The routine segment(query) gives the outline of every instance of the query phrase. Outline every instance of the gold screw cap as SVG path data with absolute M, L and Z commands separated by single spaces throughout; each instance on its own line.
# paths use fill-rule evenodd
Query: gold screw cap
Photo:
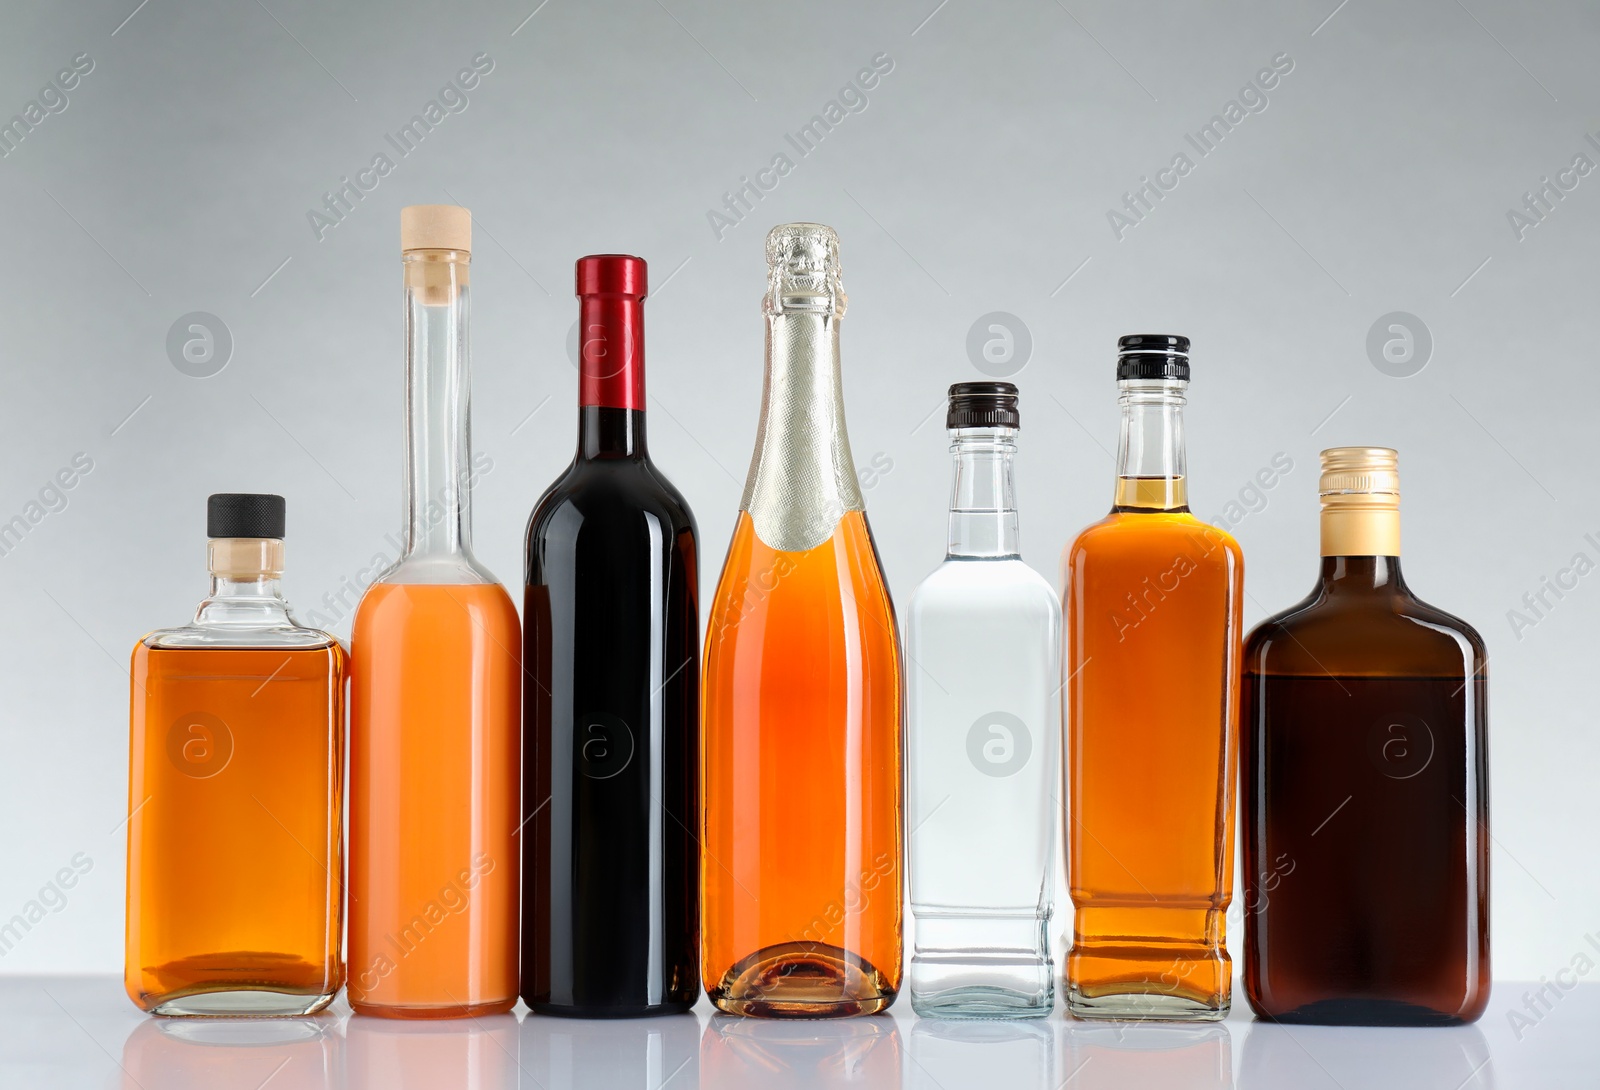
M 1330 497 L 1345 495 L 1369 497 L 1380 502 L 1382 497 L 1391 497 L 1396 504 L 1400 493 L 1397 451 L 1381 447 L 1337 447 L 1324 450 L 1320 455 L 1322 471 L 1319 484 L 1320 495 L 1326 500 Z

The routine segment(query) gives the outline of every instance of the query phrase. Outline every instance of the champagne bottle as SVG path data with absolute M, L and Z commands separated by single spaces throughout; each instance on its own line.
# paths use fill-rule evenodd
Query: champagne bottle
M 703 980 L 716 1007 L 731 1013 L 812 1018 L 876 1013 L 890 1006 L 900 986 L 902 951 L 901 886 L 901 676 L 895 617 L 868 524 L 845 429 L 839 353 L 839 322 L 845 311 L 835 232 L 821 225 L 798 223 L 779 226 L 768 235 L 767 358 L 761 422 L 738 521 L 714 599 L 704 658 Z

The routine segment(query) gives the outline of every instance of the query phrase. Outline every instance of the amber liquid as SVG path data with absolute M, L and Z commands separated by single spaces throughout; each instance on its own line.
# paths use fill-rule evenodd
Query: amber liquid
M 449 585 L 378 584 L 368 590 L 356 614 L 352 641 L 351 700 L 349 1000 L 357 1013 L 416 1018 L 455 1017 L 505 1012 L 517 1001 L 519 855 L 517 849 L 520 758 L 520 629 L 513 605 L 499 584 Z
M 1138 495 L 1127 489 L 1111 515 L 1080 534 L 1065 562 L 1068 690 L 1068 803 L 1069 889 L 1075 908 L 1073 942 L 1066 961 L 1068 997 L 1074 1013 L 1171 1018 L 1208 1017 L 1228 1010 L 1232 968 L 1224 944 L 1224 917 L 1231 898 L 1238 645 L 1241 620 L 1242 556 L 1230 536 L 1192 517 L 1186 509 L 1143 505 L 1182 502 L 1181 494 L 1153 498 L 1144 487 Z
M 899 989 L 902 969 L 900 663 L 894 615 L 864 514 L 847 512 L 827 541 L 804 553 L 774 551 L 759 541 L 748 513 L 741 513 L 713 605 L 705 657 L 703 696 L 704 833 L 702 842 L 703 980 L 715 1005 L 732 1013 L 810 1017 L 868 1014 L 887 1008 Z
M 146 1011 L 209 994 L 257 990 L 310 999 L 335 993 L 342 980 L 341 795 L 344 653 L 337 644 L 305 648 L 217 649 L 153 648 L 142 642 L 133 651 L 125 984 L 132 1001 Z M 290 1002 L 282 1013 L 299 1013 L 307 1006 Z
M 1327 557 L 1318 590 L 1302 604 L 1262 622 L 1246 642 L 1243 715 L 1245 990 L 1257 1015 L 1280 1022 L 1371 1025 L 1423 1025 L 1471 1022 L 1482 1014 L 1489 996 L 1487 690 L 1483 641 L 1467 624 L 1417 600 L 1405 587 L 1394 557 Z

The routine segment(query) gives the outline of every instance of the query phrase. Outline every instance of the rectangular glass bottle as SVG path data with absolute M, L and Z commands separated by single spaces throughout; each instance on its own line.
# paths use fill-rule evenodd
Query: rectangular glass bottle
M 1321 572 L 1311 596 L 1256 626 L 1245 645 L 1243 714 L 1245 989 L 1256 1014 L 1279 1022 L 1375 1025 L 1440 1025 L 1474 1021 L 1486 1007 L 1490 984 L 1488 901 L 1487 656 L 1482 639 L 1468 624 L 1416 599 L 1401 576 L 1397 455 L 1389 448 L 1348 447 L 1322 451 Z
M 467 331 L 471 220 L 466 208 L 415 205 L 402 210 L 407 379 L 406 422 L 408 531 L 405 552 L 362 596 L 352 634 L 351 709 L 349 1000 L 356 1013 L 405 1018 L 469 1017 L 503 1012 L 515 1005 L 518 989 L 521 632 L 515 608 L 505 590 L 472 554 L 470 540 L 470 384 Z
M 578 450 L 572 463 L 540 500 L 529 520 L 526 543 L 523 829 L 522 996 L 534 1012 L 611 1018 L 687 1011 L 699 998 L 698 943 L 699 847 L 694 827 L 699 809 L 699 638 L 697 530 L 687 503 L 650 458 L 645 437 L 643 305 L 647 289 L 645 261 L 622 254 L 579 258 L 575 270 L 581 329 Z
M 845 430 L 838 337 L 846 302 L 839 283 L 838 240 L 831 228 L 804 223 L 779 226 L 768 235 L 767 360 L 761 424 L 739 517 L 712 606 L 704 659 L 703 707 L 702 978 L 714 1005 L 727 1013 L 810 1018 L 872 1014 L 887 1008 L 899 990 L 902 969 L 901 678 L 896 620 L 870 532 Z
M 1066 973 L 1068 1011 L 1079 1018 L 1219 1020 L 1230 1010 L 1231 962 L 1224 945 L 1224 922 L 1232 891 L 1235 745 L 1243 561 L 1231 536 L 1196 519 L 1188 509 L 1182 413 L 1190 373 L 1187 337 L 1145 334 L 1121 338 L 1117 371 L 1122 417 L 1116 499 L 1109 517 L 1083 530 L 1064 556 L 1068 746 L 1067 758 L 1069 886 L 1076 914 Z
M 1055 590 L 1021 560 L 1012 469 L 1020 421 L 1016 386 L 1002 382 L 966 382 L 951 386 L 947 421 L 955 463 L 946 560 L 918 587 L 909 607 L 906 639 L 908 660 L 907 803 L 909 873 L 916 948 L 908 970 L 911 1001 L 919 1014 L 940 1017 L 1045 1017 L 1052 1011 L 1055 991 L 1048 936 L 1054 896 L 1060 725 L 1061 613 Z
M 281 496 L 219 493 L 207 501 L 211 591 L 189 626 L 153 632 L 137 643 L 132 655 L 125 987 L 140 1009 L 163 1015 L 287 1016 L 312 1013 L 328 1005 L 342 983 L 342 796 L 345 654 L 334 636 L 296 624 L 281 593 L 285 508 Z

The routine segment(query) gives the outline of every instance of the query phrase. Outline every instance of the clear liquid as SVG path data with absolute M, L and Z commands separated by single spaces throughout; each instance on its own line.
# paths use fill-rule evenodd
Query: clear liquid
M 1052 587 L 1018 558 L 952 558 L 925 580 L 911 601 L 907 629 L 909 857 L 915 944 L 909 978 L 913 1006 L 921 1014 L 942 1017 L 1024 1017 L 1048 1015 L 1054 1003 L 1054 975 L 1047 936 L 1053 903 L 1060 716 L 1060 613 Z

